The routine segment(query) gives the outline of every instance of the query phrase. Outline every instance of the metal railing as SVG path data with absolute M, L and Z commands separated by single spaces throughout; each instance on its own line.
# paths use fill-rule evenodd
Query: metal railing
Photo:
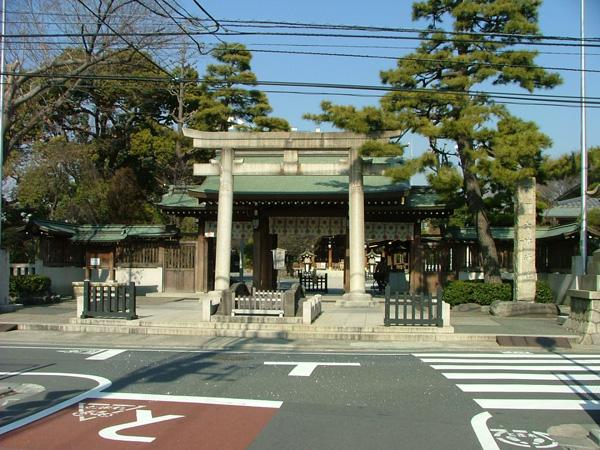
M 277 315 L 282 318 L 284 314 L 283 292 L 279 291 L 253 291 L 251 296 L 233 296 L 233 305 L 231 315 L 233 316 L 237 314 L 254 315 Z

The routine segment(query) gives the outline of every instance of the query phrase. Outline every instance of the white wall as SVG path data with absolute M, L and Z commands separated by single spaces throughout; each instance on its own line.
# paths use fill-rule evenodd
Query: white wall
M 84 269 L 80 267 L 52 267 L 44 266 L 42 260 L 36 260 L 35 266 L 36 274 L 46 276 L 51 279 L 51 291 L 62 296 L 73 296 L 72 282 L 79 281 L 83 281 L 84 277 Z
M 163 269 L 159 267 L 157 268 L 117 268 L 115 276 L 117 282 L 125 283 L 134 282 L 136 285 L 136 294 L 143 295 L 153 292 L 163 292 L 163 286 L 162 282 L 163 276 Z
M 137 268 L 116 268 L 115 281 L 123 283 L 135 282 L 136 286 L 136 292 L 141 295 L 152 292 L 163 292 L 163 272 L 162 268 Z M 50 267 L 44 266 L 42 260 L 37 260 L 35 266 L 36 274 L 48 276 L 51 280 L 51 288 L 52 292 L 65 296 L 73 296 L 72 282 L 84 281 L 84 269 L 77 267 Z M 107 281 L 109 277 L 109 273 L 108 269 L 91 269 L 90 277 L 92 282 L 103 282 Z

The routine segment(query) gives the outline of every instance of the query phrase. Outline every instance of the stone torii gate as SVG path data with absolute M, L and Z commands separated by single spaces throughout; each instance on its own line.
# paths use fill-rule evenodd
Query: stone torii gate
M 359 155 L 359 148 L 366 142 L 374 139 L 387 141 L 390 137 L 397 136 L 399 132 L 386 132 L 373 136 L 344 132 L 207 132 L 184 128 L 184 135 L 193 139 L 194 148 L 220 150 L 220 159 L 203 164 L 194 164 L 193 175 L 198 176 L 219 176 L 219 183 L 215 275 L 215 291 L 213 295 L 222 298 L 222 292 L 230 287 L 230 258 L 232 231 L 234 175 L 313 175 L 326 176 L 349 175 L 349 283 L 350 289 L 339 303 L 343 306 L 363 306 L 372 305 L 372 296 L 365 291 L 364 261 L 365 257 L 364 242 L 365 236 L 363 174 L 382 174 L 383 170 L 390 167 L 389 163 L 366 163 Z M 235 150 L 276 151 L 283 154 L 283 163 L 244 163 L 243 159 L 235 159 Z M 348 150 L 348 158 L 340 160 L 336 163 L 300 163 L 299 158 L 299 151 L 326 152 Z

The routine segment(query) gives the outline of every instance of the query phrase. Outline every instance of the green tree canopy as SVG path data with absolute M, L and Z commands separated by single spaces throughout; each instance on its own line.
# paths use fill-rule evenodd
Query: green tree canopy
M 197 98 L 197 110 L 190 120 L 190 127 L 206 131 L 226 131 L 231 127 L 243 130 L 255 130 L 262 131 L 281 130 L 286 131 L 290 129 L 289 124 L 283 119 L 268 116 L 272 109 L 265 94 L 261 91 L 247 88 L 256 84 L 256 76 L 251 70 L 251 53 L 241 44 L 222 43 L 213 49 L 212 55 L 219 63 L 208 65 Z
M 486 281 L 500 282 L 500 274 L 497 252 L 492 238 L 485 195 L 495 189 L 508 188 L 520 178 L 535 175 L 541 160 L 541 150 L 550 145 L 549 139 L 539 131 L 535 124 L 516 118 L 482 91 L 481 86 L 516 84 L 530 92 L 538 88 L 550 88 L 561 82 L 559 76 L 545 71 L 534 63 L 537 52 L 518 46 L 532 40 L 529 36 L 538 34 L 537 15 L 541 0 L 442 0 L 426 0 L 413 3 L 413 19 L 427 22 L 428 29 L 421 34 L 421 43 L 415 52 L 399 59 L 396 68 L 381 72 L 381 80 L 395 89 L 382 98 L 380 112 L 369 107 L 359 111 L 326 103 L 322 104 L 323 114 L 308 116 L 318 121 L 328 121 L 341 128 L 364 132 L 397 129 L 404 133 L 409 131 L 424 135 L 428 140 L 431 148 L 423 156 L 388 174 L 395 178 L 406 178 L 414 172 L 427 170 L 430 184 L 448 197 L 457 192 L 465 202 L 478 232 Z

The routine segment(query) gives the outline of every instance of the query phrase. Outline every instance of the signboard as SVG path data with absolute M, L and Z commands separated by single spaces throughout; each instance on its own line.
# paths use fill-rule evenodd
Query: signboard
M 273 256 L 273 267 L 275 270 L 286 269 L 285 262 L 286 250 L 284 249 L 278 248 L 272 250 Z
M 90 266 L 95 267 L 96 267 L 100 266 L 101 262 L 101 258 L 97 257 L 93 257 L 91 258 L 90 259 Z

